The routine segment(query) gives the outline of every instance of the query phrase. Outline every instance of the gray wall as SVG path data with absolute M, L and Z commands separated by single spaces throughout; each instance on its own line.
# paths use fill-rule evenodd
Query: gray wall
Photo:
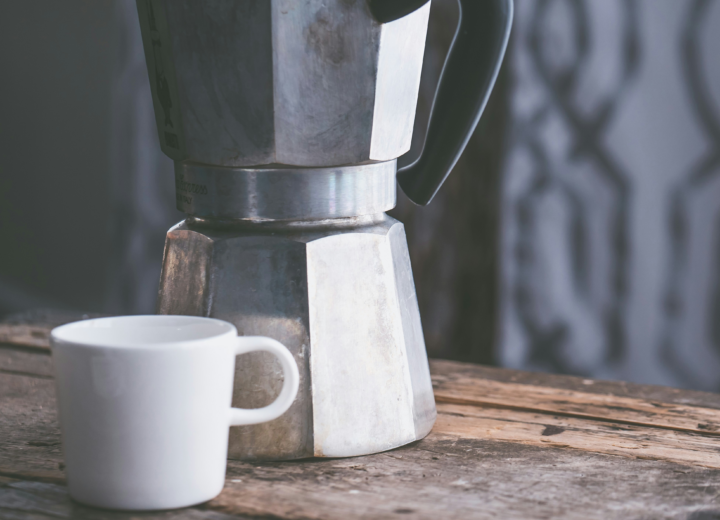
M 111 4 L 107 2 L 6 0 L 0 3 L 0 59 L 2 79 L 0 83 L 0 310 L 12 310 L 28 304 L 43 303 L 96 306 L 102 303 L 102 295 L 95 289 L 104 282 L 109 244 L 106 227 L 109 216 L 107 185 L 108 155 L 110 140 L 110 110 L 108 99 L 113 69 L 112 60 L 114 27 Z
M 152 312 L 164 230 L 181 216 L 172 209 L 171 164 L 158 154 L 149 101 L 149 89 L 139 44 L 134 1 L 125 0 L 32 0 L 3 0 L 0 4 L 0 290 L 0 314 L 36 307 L 56 307 L 108 312 Z

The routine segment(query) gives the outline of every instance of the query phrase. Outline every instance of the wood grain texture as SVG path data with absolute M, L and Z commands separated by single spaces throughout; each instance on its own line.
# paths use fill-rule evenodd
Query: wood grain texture
M 0 343 L 3 343 L 42 349 L 49 349 L 49 332 L 48 327 L 19 324 L 3 324 L 0 327 Z
M 54 381 L 30 376 L 0 373 L 0 475 L 21 478 L 30 478 L 50 482 L 64 482 L 64 473 L 61 469 L 62 459 L 59 428 L 56 413 Z
M 387 518 L 675 518 L 698 520 L 720 517 L 720 437 L 713 432 L 692 428 L 688 418 L 715 420 L 719 399 L 713 394 L 518 372 L 435 360 L 430 364 L 438 400 L 438 421 L 428 438 L 391 452 L 349 459 L 323 459 L 282 463 L 248 463 L 229 461 L 225 491 L 220 496 L 199 508 L 140 515 L 96 510 L 74 504 L 67 496 L 56 413 L 51 358 L 46 351 L 16 346 L 0 348 L 0 518 L 37 519 L 60 518 L 103 519 L 155 518 L 224 520 L 228 518 L 332 519 Z M 657 399 L 667 394 L 669 401 Z
M 0 348 L 0 373 L 31 376 L 48 379 L 52 379 L 53 375 L 52 368 L 52 359 L 49 352 L 42 352 L 40 355 L 36 352 L 21 348 Z
M 720 409 L 720 394 L 654 385 L 642 385 L 619 381 L 606 381 L 539 372 L 531 372 L 437 359 L 430 359 L 431 372 L 435 386 L 459 380 L 476 379 L 540 386 L 598 394 L 637 398 L 668 403 L 683 404 L 702 407 Z
M 720 441 L 717 437 L 663 429 L 621 424 L 610 421 L 590 421 L 579 418 L 561 416 L 517 410 L 462 405 L 438 404 L 438 419 L 433 434 L 443 438 L 488 439 L 516 442 L 535 446 L 569 448 L 596 453 L 602 453 L 640 459 L 669 461 L 682 464 L 720 469 Z
M 57 519 L 90 520 L 128 520 L 132 519 L 155 520 L 227 520 L 241 518 L 236 515 L 230 515 L 199 508 L 194 508 L 171 511 L 164 511 L 153 513 L 127 513 L 102 510 L 83 506 L 71 500 L 68 494 L 66 487 L 47 483 L 23 481 L 0 482 L 0 518 L 4 520 L 40 520 Z
M 437 402 L 472 405 L 483 407 L 491 406 L 517 410 L 523 410 L 549 414 L 558 414 L 574 417 L 611 421 L 624 424 L 630 424 L 713 435 L 720 435 L 720 410 L 649 400 L 523 384 L 509 383 L 472 378 L 444 380 L 435 377 L 435 397 Z
M 528 519 L 537 518 L 635 519 L 688 518 L 699 511 L 720 511 L 718 498 L 720 471 L 679 465 L 673 463 L 630 459 L 561 448 L 542 448 L 515 443 L 482 439 L 442 439 L 432 434 L 415 445 L 383 454 L 351 459 L 248 465 L 234 462 L 230 464 L 225 491 L 207 506 L 219 511 L 286 519 L 385 518 L 454 519 L 481 518 Z

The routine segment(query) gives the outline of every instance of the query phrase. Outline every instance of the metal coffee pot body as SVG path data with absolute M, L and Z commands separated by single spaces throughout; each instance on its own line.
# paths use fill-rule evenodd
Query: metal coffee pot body
M 383 213 L 396 205 L 396 182 L 416 204 L 428 203 L 455 163 L 477 123 L 496 78 L 508 40 L 513 0 L 461 0 L 461 22 L 439 85 L 424 150 L 417 162 L 397 172 L 396 159 L 410 148 L 430 4 L 424 0 L 137 0 L 160 141 L 163 151 L 175 161 L 177 207 L 189 217 L 168 232 L 158 299 L 158 313 L 210 316 L 231 321 L 242 335 L 268 335 L 284 343 L 296 358 L 301 376 L 298 398 L 287 414 L 269 423 L 230 429 L 230 457 L 248 459 L 289 459 L 316 456 L 351 456 L 383 451 L 424 437 L 433 425 L 436 412 L 404 227 Z M 253 352 L 238 359 L 233 406 L 256 407 L 269 403 L 279 390 L 279 369 L 272 357 Z

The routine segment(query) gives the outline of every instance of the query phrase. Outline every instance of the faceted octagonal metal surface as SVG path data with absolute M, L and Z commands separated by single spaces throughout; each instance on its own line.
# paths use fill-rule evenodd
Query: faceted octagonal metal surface
M 138 10 L 162 150 L 174 160 L 235 167 L 272 164 L 303 166 L 338 166 L 371 160 L 384 161 L 394 159 L 409 150 L 420 79 L 430 3 L 402 18 L 383 25 L 373 19 L 364 0 L 137 0 Z
M 247 459 L 290 459 L 314 456 L 336 457 L 361 455 L 390 449 L 425 437 L 435 421 L 435 405 L 403 225 L 386 215 L 369 219 L 348 219 L 352 226 L 256 232 L 251 229 L 228 232 L 191 229 L 184 222 L 168 231 L 158 307 L 159 313 L 209 316 L 231 321 L 242 335 L 266 335 L 281 341 L 291 350 L 300 368 L 301 384 L 297 400 L 284 416 L 265 424 L 231 428 L 229 457 Z M 253 353 L 237 358 L 233 406 L 255 407 L 267 404 L 279 393 L 281 372 L 274 359 L 267 354 Z

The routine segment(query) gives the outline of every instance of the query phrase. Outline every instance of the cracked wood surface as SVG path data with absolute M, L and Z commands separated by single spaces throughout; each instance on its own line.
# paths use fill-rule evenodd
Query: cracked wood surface
M 492 406 L 591 419 L 608 420 L 620 423 L 682 431 L 720 435 L 720 410 L 677 402 L 665 402 L 658 400 L 625 396 L 614 393 L 601 393 L 562 388 L 541 386 L 531 384 L 489 380 L 470 374 L 462 376 L 453 369 L 461 363 L 435 361 L 433 365 L 435 398 L 437 402 L 482 406 Z
M 0 518 L 24 519 L 72 518 L 91 519 L 179 519 L 274 518 L 301 519 L 368 518 L 676 518 L 699 520 L 720 517 L 720 436 L 714 426 L 720 424 L 720 396 L 715 394 L 523 372 L 437 360 L 430 362 L 438 405 L 438 419 L 432 433 L 422 441 L 387 453 L 347 459 L 321 459 L 280 463 L 247 463 L 229 460 L 225 490 L 219 497 L 199 507 L 168 512 L 132 515 L 87 508 L 73 503 L 67 496 L 55 407 L 51 357 L 45 345 L 18 343 L 0 345 Z M 50 324 L 34 323 L 33 330 L 49 331 Z

